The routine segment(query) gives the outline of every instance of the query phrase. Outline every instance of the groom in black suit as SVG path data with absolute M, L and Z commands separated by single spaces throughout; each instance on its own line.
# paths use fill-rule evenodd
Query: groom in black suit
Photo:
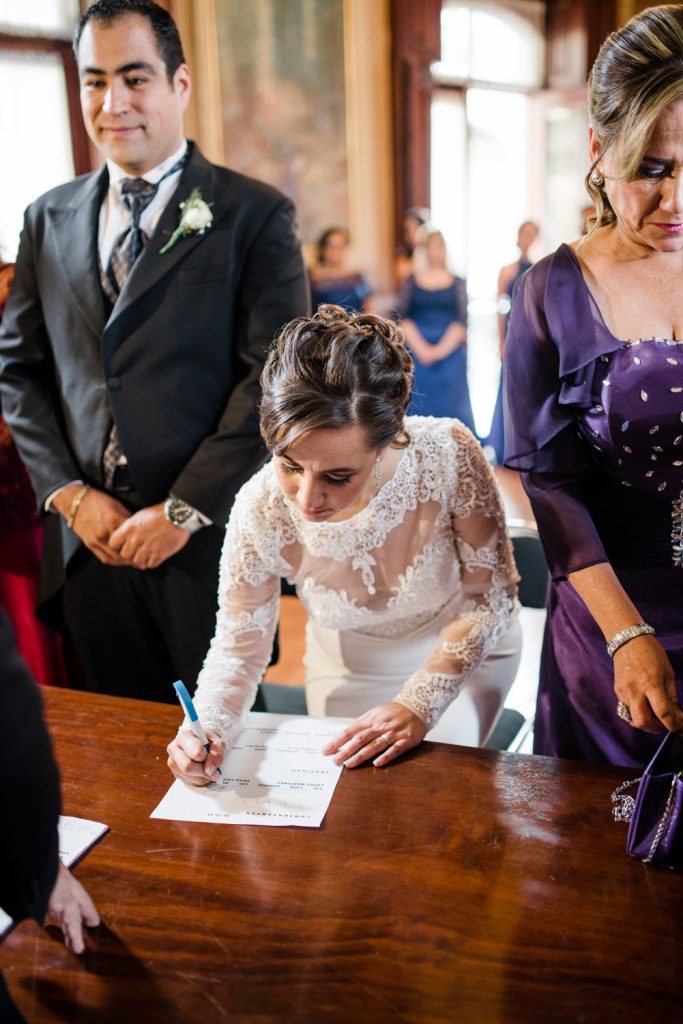
M 75 35 L 83 114 L 88 133 L 108 161 L 100 171 L 54 189 L 28 207 L 13 287 L 0 334 L 0 388 L 2 407 L 46 515 L 41 614 L 72 638 L 91 688 L 117 694 L 169 701 L 174 678 L 194 682 L 213 632 L 222 533 L 236 492 L 262 461 L 256 410 L 259 376 L 270 341 L 285 322 L 308 311 L 307 287 L 291 202 L 272 188 L 208 162 L 182 132 L 191 83 L 175 24 L 168 13 L 150 0 L 97 0 L 83 14 Z

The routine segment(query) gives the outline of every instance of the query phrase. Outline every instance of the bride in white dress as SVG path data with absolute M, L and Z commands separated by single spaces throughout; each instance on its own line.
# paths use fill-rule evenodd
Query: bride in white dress
M 397 325 L 371 314 L 348 315 L 339 307 L 322 305 L 316 315 L 287 324 L 271 351 L 262 376 L 261 431 L 272 458 L 239 492 L 227 528 L 222 558 L 216 631 L 196 686 L 195 705 L 212 745 L 209 755 L 185 726 L 168 747 L 170 770 L 192 785 L 207 783 L 250 707 L 269 660 L 278 613 L 281 576 L 293 584 L 309 616 L 306 640 L 306 699 L 310 715 L 359 716 L 324 751 L 350 768 L 369 760 L 381 767 L 427 738 L 469 745 L 483 744 L 493 728 L 517 669 L 521 643 L 516 596 L 517 576 L 497 487 L 477 440 L 458 420 L 404 416 L 412 386 L 412 366 Z

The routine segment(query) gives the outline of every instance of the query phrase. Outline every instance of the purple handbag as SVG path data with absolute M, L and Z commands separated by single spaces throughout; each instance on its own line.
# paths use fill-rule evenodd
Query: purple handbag
M 629 821 L 626 849 L 628 854 L 645 862 L 673 869 L 683 868 L 683 739 L 680 734 L 668 733 L 641 777 L 622 784 L 612 794 L 613 814 L 616 821 Z M 639 786 L 635 797 L 626 795 L 625 791 L 635 785 Z

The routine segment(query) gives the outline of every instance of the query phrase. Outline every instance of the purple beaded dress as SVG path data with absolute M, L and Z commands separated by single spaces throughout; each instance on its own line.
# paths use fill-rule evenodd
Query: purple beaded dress
M 619 340 L 610 333 L 586 284 L 574 252 L 566 244 L 537 264 L 524 277 L 514 303 L 506 347 L 506 464 L 520 471 L 534 510 L 552 576 L 538 700 L 534 748 L 536 753 L 629 766 L 646 766 L 662 738 L 633 728 L 617 718 L 611 661 L 601 631 L 567 579 L 567 573 L 608 560 L 644 621 L 652 624 L 674 667 L 679 696 L 683 700 L 683 342 L 664 339 Z

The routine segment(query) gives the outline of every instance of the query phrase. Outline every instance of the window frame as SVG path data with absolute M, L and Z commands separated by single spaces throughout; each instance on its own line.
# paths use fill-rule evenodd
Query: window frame
M 77 66 L 73 53 L 71 43 L 63 39 L 40 36 L 18 35 L 2 31 L 0 35 L 0 50 L 5 52 L 24 53 L 48 53 L 60 58 L 64 72 L 68 109 L 74 170 L 76 176 L 95 170 L 92 150 L 82 117 L 80 103 L 80 84 Z

